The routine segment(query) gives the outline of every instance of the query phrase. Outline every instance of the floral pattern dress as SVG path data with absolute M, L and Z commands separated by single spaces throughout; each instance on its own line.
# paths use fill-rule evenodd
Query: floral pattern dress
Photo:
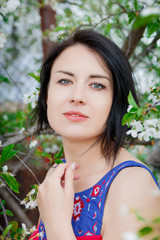
M 72 220 L 72 224 L 73 230 L 75 235 L 78 240 L 102 240 L 101 232 L 103 216 L 105 201 L 110 185 L 121 170 L 127 167 L 142 167 L 149 171 L 156 183 L 159 188 L 157 181 L 154 176 L 148 167 L 140 163 L 133 161 L 125 161 L 115 167 L 111 170 L 104 176 L 93 186 L 81 192 L 75 193 L 74 200 L 74 206 Z M 38 240 L 36 239 L 43 240 L 47 240 L 45 230 L 44 224 L 41 220 L 36 232 L 30 237 L 30 239 Z

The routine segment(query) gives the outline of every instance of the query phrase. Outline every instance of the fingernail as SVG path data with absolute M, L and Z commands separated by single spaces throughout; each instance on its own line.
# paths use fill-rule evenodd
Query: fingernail
M 72 170 L 75 170 L 76 168 L 76 163 L 74 163 L 76 162 L 72 163 L 70 167 L 71 167 Z

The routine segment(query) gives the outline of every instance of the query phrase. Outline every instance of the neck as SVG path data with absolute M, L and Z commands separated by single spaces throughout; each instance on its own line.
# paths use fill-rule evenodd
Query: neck
M 80 141 L 70 140 L 63 138 L 63 144 L 65 155 L 66 162 L 75 162 L 79 165 L 78 172 L 83 172 L 83 174 L 88 174 L 88 173 L 92 174 L 95 170 L 100 170 L 107 166 L 106 162 L 107 163 L 106 159 L 104 157 L 101 152 L 101 142 L 95 143 L 95 139 L 85 140 Z

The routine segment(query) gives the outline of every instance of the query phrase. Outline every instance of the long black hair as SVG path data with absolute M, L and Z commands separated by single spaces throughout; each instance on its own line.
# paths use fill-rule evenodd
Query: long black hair
M 126 125 L 122 126 L 121 122 L 123 117 L 127 110 L 128 104 L 127 98 L 130 90 L 136 102 L 138 102 L 137 99 L 133 80 L 132 75 L 132 70 L 130 65 L 127 59 L 117 45 L 107 38 L 93 30 L 78 30 L 70 37 L 66 40 L 62 42 L 56 44 L 44 62 L 41 69 L 40 78 L 41 82 L 40 91 L 38 102 L 34 114 L 34 121 L 37 120 L 37 131 L 39 132 L 43 129 L 49 126 L 47 115 L 47 106 L 46 102 L 48 85 L 50 79 L 51 69 L 53 65 L 56 58 L 68 47 L 73 46 L 77 44 L 81 44 L 85 46 L 95 52 L 103 59 L 107 66 L 110 70 L 112 74 L 114 90 L 113 102 L 111 108 L 108 118 L 107 118 L 104 130 L 99 137 L 97 141 L 101 141 L 101 150 L 103 155 L 106 159 L 110 159 L 115 160 L 120 148 L 126 144 L 126 132 L 128 129 Z

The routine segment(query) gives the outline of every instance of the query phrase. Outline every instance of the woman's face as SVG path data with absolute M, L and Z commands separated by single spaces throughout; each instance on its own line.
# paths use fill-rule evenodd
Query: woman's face
M 56 59 L 52 67 L 50 80 L 48 88 L 47 105 L 47 114 L 49 123 L 52 128 L 63 137 L 75 140 L 83 140 L 90 139 L 96 140 L 97 138 L 102 132 L 111 108 L 113 97 L 113 82 L 111 73 L 99 55 L 84 46 L 79 44 L 70 47 L 64 50 Z

